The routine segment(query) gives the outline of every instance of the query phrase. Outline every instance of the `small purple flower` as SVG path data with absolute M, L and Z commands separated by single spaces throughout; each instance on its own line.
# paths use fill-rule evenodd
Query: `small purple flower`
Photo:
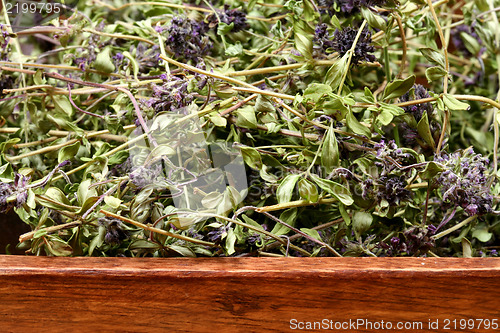
M 373 194 L 373 180 L 370 178 L 367 179 L 360 183 L 360 185 L 362 192 L 362 198 L 365 200 L 369 199 Z
M 2 40 L 1 48 L 5 50 L 6 49 L 10 39 L 10 35 L 8 31 L 6 30 L 5 25 L 1 24 L 0 25 L 0 30 L 2 34 L 3 42 Z
M 132 184 L 137 188 L 141 189 L 150 184 L 158 183 L 157 182 L 162 179 L 165 179 L 165 175 L 163 171 L 162 167 L 160 163 L 156 163 L 147 167 L 143 166 L 139 166 L 133 169 L 129 174 L 129 178 Z
M 247 244 L 251 245 L 249 246 L 254 246 L 258 244 L 256 243 L 261 243 L 262 241 L 262 236 L 259 234 L 255 233 L 253 234 L 248 236 L 246 240 Z
M 380 142 L 374 145 L 374 149 L 376 150 L 376 155 L 379 162 L 376 162 L 376 165 L 383 166 L 388 173 L 395 168 L 394 163 L 395 161 L 401 165 L 405 165 L 409 163 L 413 162 L 413 156 L 408 153 L 404 153 L 402 149 L 397 146 L 394 140 L 391 140 L 386 144 L 383 138 Z
M 159 46 L 155 45 L 152 47 L 140 41 L 137 46 L 138 47 L 131 46 L 129 50 L 131 54 L 135 54 L 136 60 L 139 64 L 139 72 L 146 72 L 150 69 L 157 69 L 159 66 L 159 57 L 158 59 Z
M 161 85 L 152 85 L 153 97 L 146 103 L 156 111 L 156 113 L 164 111 L 173 111 L 178 112 L 178 110 L 183 109 L 192 103 L 194 99 L 193 94 L 188 89 L 189 85 L 191 81 L 177 78 L 176 76 L 167 77 L 164 73 L 162 78 L 165 82 Z M 206 81 L 206 78 L 199 76 L 193 80 L 199 79 L 201 81 Z
M 75 64 L 78 66 L 81 71 L 85 71 L 85 70 L 88 66 L 90 62 L 90 59 L 85 57 L 80 57 L 75 59 L 74 60 Z
M 476 215 L 478 211 L 478 206 L 475 204 L 469 204 L 465 209 L 466 212 L 469 216 Z
M 124 55 L 122 53 L 118 52 L 114 57 L 113 55 L 113 59 L 117 60 L 118 61 L 122 61 L 124 59 Z
M 483 215 L 492 211 L 493 198 L 490 193 L 491 188 L 488 184 L 488 180 L 486 176 L 487 168 L 489 160 L 480 154 L 475 154 L 472 148 L 461 152 L 459 151 L 452 154 L 447 154 L 444 152 L 439 156 L 435 157 L 434 161 L 446 166 L 446 170 L 441 173 L 437 179 L 437 183 L 441 186 L 442 198 L 443 202 L 451 206 L 457 206 L 462 207 L 468 216 L 479 215 Z
M 496 249 L 492 249 L 490 252 L 490 255 L 493 256 L 497 256 L 498 254 L 497 250 Z
M 391 240 L 391 245 L 394 246 L 398 246 L 400 244 L 401 240 L 397 237 L 392 237 Z
M 191 228 L 187 231 L 187 235 L 192 238 L 198 239 L 202 240 L 204 236 L 197 231 L 193 228 Z

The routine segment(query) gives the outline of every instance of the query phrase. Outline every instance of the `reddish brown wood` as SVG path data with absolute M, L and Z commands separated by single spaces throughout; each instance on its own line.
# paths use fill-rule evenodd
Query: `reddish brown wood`
M 421 321 L 423 325 L 421 332 L 433 331 L 490 332 L 495 331 L 482 329 L 464 330 L 457 329 L 443 330 L 444 320 L 477 319 L 500 319 L 500 263 L 499 259 L 343 258 L 293 258 L 285 259 L 263 258 L 173 259 L 131 258 L 53 258 L 10 256 L 0 256 L 0 332 L 130 331 L 137 332 L 275 332 L 291 331 L 290 320 L 309 322 L 328 320 L 335 322 L 364 319 L 376 322 Z M 439 330 L 428 329 L 428 320 L 439 320 Z M 341 332 L 356 332 L 371 331 L 361 326 L 356 329 L 331 330 Z M 417 328 L 398 332 L 418 332 Z

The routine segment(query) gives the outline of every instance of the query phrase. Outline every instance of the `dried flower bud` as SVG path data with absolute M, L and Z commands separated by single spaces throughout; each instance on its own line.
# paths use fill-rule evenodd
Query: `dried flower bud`
M 327 30 L 328 26 L 324 23 L 317 25 L 315 30 L 314 39 L 313 38 L 314 43 L 318 45 L 322 53 L 328 54 L 333 52 L 334 44 L 334 43 L 329 34 Z
M 406 182 L 404 177 L 393 176 L 385 177 L 386 176 L 379 178 L 379 185 L 377 195 L 380 199 L 384 199 L 392 206 L 396 206 L 400 204 L 400 202 L 409 200 L 411 198 L 412 192 L 406 189 Z
M 317 2 L 321 12 L 327 12 L 331 15 L 335 14 L 339 12 L 345 15 L 350 15 L 358 12 L 361 7 L 381 6 L 385 4 L 386 0 L 318 0 Z
M 351 63 L 355 65 L 359 64 L 362 61 L 375 61 L 376 59 L 374 55 L 372 54 L 375 50 L 373 45 L 371 45 L 371 32 L 365 28 L 362 32 L 357 42 L 352 56 Z M 348 27 L 340 31 L 337 29 L 334 34 L 334 40 L 333 49 L 338 52 L 340 56 L 344 56 L 351 49 L 359 30 Z
M 0 213 L 3 213 L 8 211 L 14 206 L 14 202 L 8 202 L 7 200 L 14 192 L 14 190 L 13 183 L 8 183 L 0 182 Z
M 151 99 L 147 101 L 147 105 L 153 108 L 156 113 L 164 111 L 174 111 L 185 108 L 193 102 L 194 98 L 192 94 L 188 90 L 189 81 L 172 76 L 170 80 L 165 81 L 162 86 L 152 85 L 153 95 Z
M 237 9 L 229 9 L 229 5 L 225 5 L 223 12 L 217 13 L 219 15 L 211 14 L 204 20 L 208 23 L 208 28 L 213 29 L 217 29 L 219 21 L 224 23 L 228 25 L 233 24 L 232 32 L 237 32 L 248 28 L 247 18 L 246 17 L 246 13 Z
M 206 31 L 206 26 L 188 18 L 177 17 L 172 19 L 171 23 L 166 29 L 168 36 L 166 43 L 167 47 L 174 53 L 177 58 L 192 60 L 198 63 L 201 57 L 208 54 L 212 46 L 208 39 L 205 35 Z
M 422 103 L 403 107 L 406 113 L 412 114 L 417 122 L 422 118 L 425 111 L 429 117 L 434 111 L 432 105 L 429 103 Z M 400 97 L 400 102 L 405 102 L 427 98 L 431 97 L 425 88 L 419 84 L 415 84 L 411 90 Z
M 105 243 L 112 245 L 119 245 L 122 241 L 127 239 L 129 237 L 129 233 L 125 230 L 122 229 L 122 222 L 117 219 L 107 217 L 103 217 L 98 219 L 98 224 L 106 228 L 106 233 L 104 239 Z
M 431 228 L 411 227 L 405 231 L 398 237 L 392 237 L 389 243 L 381 242 L 377 246 L 384 250 L 386 256 L 396 256 L 407 255 L 405 256 L 423 255 L 436 246 L 431 236 L 433 233 Z
M 3 98 L 6 94 L 4 93 L 4 89 L 12 89 L 14 85 L 14 80 L 11 76 L 7 75 L 1 75 L 0 78 L 0 98 Z

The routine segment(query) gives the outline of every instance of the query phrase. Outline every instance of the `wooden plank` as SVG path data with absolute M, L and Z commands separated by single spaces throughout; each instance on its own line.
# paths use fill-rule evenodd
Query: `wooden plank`
M 394 331 L 405 332 L 432 331 L 491 332 L 496 330 L 486 329 L 481 319 L 495 320 L 497 326 L 500 315 L 500 260 L 492 258 L 478 259 L 388 258 L 203 258 L 196 259 L 116 258 L 60 258 L 13 256 L 0 256 L 0 327 L 2 332 L 23 332 L 34 330 L 38 332 L 97 331 L 174 332 L 280 332 L 296 330 L 316 322 L 333 331 L 352 332 L 367 332 L 381 326 L 386 332 L 390 321 Z M 460 329 L 461 320 L 474 320 L 473 328 Z M 396 330 L 398 322 L 408 325 L 418 325 L 406 330 Z M 430 322 L 437 323 L 437 329 L 428 326 Z M 448 329 L 444 329 L 448 319 Z

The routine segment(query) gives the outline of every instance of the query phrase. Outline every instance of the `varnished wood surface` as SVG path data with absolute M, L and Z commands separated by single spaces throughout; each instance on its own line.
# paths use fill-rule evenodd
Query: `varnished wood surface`
M 500 319 L 500 259 L 366 258 L 212 258 L 200 259 L 62 258 L 11 256 L 0 256 L 0 332 L 252 332 L 291 332 L 291 319 L 297 322 L 346 322 L 364 319 L 374 324 L 389 321 L 395 326 L 399 322 L 422 322 L 422 329 L 393 330 L 397 332 L 492 332 L 500 330 L 472 329 L 454 329 L 451 322 L 448 331 L 444 329 L 445 320 L 476 319 Z M 356 329 L 320 330 L 338 332 L 354 332 L 373 331 L 360 324 Z M 439 330 L 429 329 L 429 321 L 439 321 Z

